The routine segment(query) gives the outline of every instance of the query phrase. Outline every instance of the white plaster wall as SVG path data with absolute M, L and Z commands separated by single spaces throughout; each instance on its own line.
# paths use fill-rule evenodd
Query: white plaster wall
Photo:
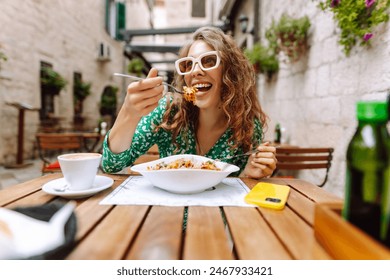
M 300 17 L 305 15 L 309 16 L 311 23 L 309 42 L 310 48 L 304 58 L 293 64 L 282 63 L 280 71 L 272 81 L 268 81 L 261 75 L 259 79 L 259 97 L 266 112 L 270 118 L 269 128 L 267 134 L 267 139 L 273 139 L 273 130 L 276 123 L 281 123 L 286 129 L 291 144 L 308 147 L 321 146 L 330 146 L 336 148 L 328 181 L 324 188 L 342 197 L 344 196 L 345 169 L 345 157 L 348 144 L 355 130 L 357 124 L 355 116 L 355 103 L 360 99 L 384 99 L 390 87 L 390 27 L 388 23 L 380 26 L 375 32 L 375 36 L 372 40 L 372 47 L 367 48 L 355 47 L 349 57 L 345 56 L 338 42 L 338 30 L 331 14 L 320 10 L 316 5 L 317 1 L 293 0 L 262 0 L 261 5 L 261 29 L 263 33 L 273 19 L 278 20 L 281 14 L 285 12 L 292 16 Z M 313 171 L 300 174 L 304 178 L 313 182 L 320 181 L 322 174 Z

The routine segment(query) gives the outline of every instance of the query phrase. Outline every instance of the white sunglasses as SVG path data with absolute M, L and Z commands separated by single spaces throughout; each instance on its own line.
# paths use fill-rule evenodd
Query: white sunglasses
M 179 75 L 183 75 L 190 74 L 194 69 L 196 63 L 198 63 L 199 67 L 204 71 L 208 71 L 214 69 L 218 67 L 220 63 L 220 58 L 218 54 L 218 51 L 211 51 L 203 54 L 196 58 L 192 57 L 186 57 L 179 59 L 175 62 L 175 66 L 176 70 Z

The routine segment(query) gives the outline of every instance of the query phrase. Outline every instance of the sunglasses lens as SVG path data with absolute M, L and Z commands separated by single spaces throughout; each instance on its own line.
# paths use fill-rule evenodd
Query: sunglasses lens
M 201 56 L 198 58 L 189 57 L 183 58 L 177 61 L 175 65 L 179 74 L 184 75 L 188 74 L 192 72 L 196 63 L 198 63 L 202 70 L 207 71 L 215 68 L 218 67 L 219 63 L 219 59 L 218 55 L 214 52 L 214 53 L 205 54 Z
M 217 55 L 215 54 L 211 54 L 203 57 L 202 56 L 201 63 L 204 69 L 212 68 L 212 67 L 216 66 L 217 62 Z
M 179 68 L 181 73 L 186 73 L 191 72 L 193 65 L 193 61 L 191 59 L 187 59 L 182 61 L 179 63 Z

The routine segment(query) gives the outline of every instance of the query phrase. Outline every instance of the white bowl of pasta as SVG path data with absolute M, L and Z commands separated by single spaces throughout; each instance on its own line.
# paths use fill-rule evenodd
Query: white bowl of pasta
M 131 170 L 139 173 L 149 180 L 153 185 L 157 187 L 173 193 L 186 194 L 199 193 L 218 184 L 230 174 L 239 170 L 239 167 L 225 162 L 216 161 L 206 157 L 195 155 L 181 154 L 163 158 L 156 160 L 132 166 Z

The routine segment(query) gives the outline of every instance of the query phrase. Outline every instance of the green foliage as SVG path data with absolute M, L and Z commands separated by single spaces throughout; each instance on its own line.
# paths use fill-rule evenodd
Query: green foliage
M 265 31 L 265 36 L 268 41 L 268 45 L 271 50 L 276 54 L 279 53 L 280 49 L 278 43 L 278 38 L 276 33 L 275 32 L 275 23 L 273 22 L 269 28 Z
M 3 60 L 3 61 L 7 61 L 7 57 L 4 53 L 0 51 L 0 61 Z
M 278 52 L 283 51 L 288 57 L 291 62 L 298 60 L 302 54 L 306 49 L 307 34 L 311 24 L 308 17 L 306 16 L 296 19 L 283 14 L 278 22 L 272 22 L 271 26 L 266 30 L 265 35 L 268 42 L 267 46 L 258 43 L 254 44 L 253 48 L 245 50 L 245 54 L 250 62 L 262 73 L 268 74 L 269 76 L 278 71 L 279 67 Z
M 293 18 L 287 15 L 288 14 L 283 14 L 280 19 L 279 22 L 275 25 L 274 30 L 276 34 L 279 38 L 282 38 L 287 41 L 291 41 L 291 37 L 295 41 L 301 42 L 306 40 L 308 31 L 310 27 L 310 19 L 306 16 L 299 18 Z
M 116 95 L 118 91 L 118 87 L 113 86 L 109 86 L 105 88 L 103 93 L 101 97 L 100 108 L 100 114 L 103 115 L 111 115 L 115 114 L 117 106 L 117 97 Z
M 76 79 L 74 85 L 74 96 L 76 100 L 78 100 L 82 101 L 88 96 L 91 94 L 91 83 L 84 82 L 78 79 Z
M 42 67 L 41 70 L 41 76 L 40 80 L 42 86 L 46 86 L 54 89 L 58 91 L 66 87 L 67 82 L 60 74 L 49 67 Z
M 270 76 L 271 75 L 279 70 L 279 62 L 277 56 L 272 48 L 268 48 L 264 46 L 259 43 L 255 43 L 257 44 L 254 44 L 252 49 L 246 49 L 244 52 L 249 61 L 254 65 L 255 69 L 258 69 L 259 72 L 266 74 Z
M 141 76 L 143 68 L 144 68 L 145 64 L 143 60 L 139 58 L 135 58 L 131 60 L 130 61 L 128 65 L 128 72 L 130 73 L 134 73 L 138 75 L 139 76 Z
M 276 49 L 283 51 L 289 58 L 291 62 L 297 61 L 304 52 L 306 48 L 307 37 L 308 31 L 311 25 L 309 18 L 306 16 L 299 18 L 295 18 L 291 17 L 286 14 L 283 14 L 277 23 L 273 22 L 271 26 L 266 33 L 266 36 L 270 38 Z
M 390 5 L 390 0 L 326 0 L 319 3 L 320 8 L 324 11 L 329 11 L 333 12 L 334 17 L 341 31 L 340 35 L 339 44 L 343 46 L 344 53 L 348 56 L 352 48 L 357 44 L 364 46 L 370 44 L 370 39 L 373 35 L 374 27 L 389 20 L 389 16 L 387 11 Z

